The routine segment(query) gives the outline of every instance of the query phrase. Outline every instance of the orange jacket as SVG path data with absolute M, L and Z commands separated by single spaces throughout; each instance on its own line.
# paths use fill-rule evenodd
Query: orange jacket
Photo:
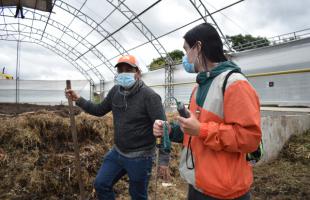
M 246 154 L 256 150 L 261 139 L 260 116 L 260 106 L 258 97 L 254 89 L 242 74 L 233 73 L 228 80 L 224 98 L 223 101 L 222 88 L 223 82 L 228 70 L 213 78 L 202 106 L 199 106 L 196 101 L 197 91 L 197 85 L 194 89 L 190 102 L 190 111 L 196 115 L 197 119 L 201 122 L 200 133 L 198 136 L 191 136 L 190 149 L 188 145 L 190 136 L 185 133 L 183 142 L 184 148 L 181 155 L 180 170 L 181 176 L 198 190 L 205 194 L 216 198 L 225 199 L 230 199 L 239 197 L 248 192 L 253 181 L 252 167 L 246 160 Z M 194 169 L 189 169 L 192 164 L 192 160 L 191 155 L 193 155 Z

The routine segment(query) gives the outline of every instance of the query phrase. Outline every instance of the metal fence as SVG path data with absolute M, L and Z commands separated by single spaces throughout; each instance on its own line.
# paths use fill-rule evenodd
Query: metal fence
M 281 44 L 289 42 L 296 40 L 302 39 L 306 38 L 310 36 L 310 29 L 305 29 L 303 30 L 302 30 L 290 33 L 284 34 L 269 38 L 263 38 L 252 42 L 246 43 L 235 47 L 233 48 L 237 51 L 243 51 L 245 50 L 258 48 L 266 46 L 272 46 Z

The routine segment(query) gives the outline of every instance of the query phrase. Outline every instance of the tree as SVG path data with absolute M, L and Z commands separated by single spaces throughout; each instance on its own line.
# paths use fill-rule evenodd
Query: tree
M 173 59 L 173 61 L 177 62 L 182 60 L 182 58 L 184 55 L 183 51 L 179 50 L 175 50 L 167 54 Z
M 238 34 L 240 35 L 230 36 L 226 36 L 226 37 L 231 44 L 233 49 L 234 49 L 237 51 L 242 51 L 261 47 L 268 46 L 270 45 L 270 41 L 267 38 L 258 36 L 259 37 L 255 37 L 253 36 L 248 34 L 243 36 L 244 35 Z
M 164 58 L 158 57 L 160 58 L 153 59 L 153 60 L 149 66 L 149 70 L 151 71 L 162 68 L 165 66 L 166 62 L 165 63 L 165 58 Z M 184 55 L 183 51 L 179 50 L 175 50 L 168 53 L 168 54 L 172 59 L 173 61 L 177 63 L 181 61 L 183 56 L 184 56 Z
M 158 57 L 160 58 L 153 59 L 153 60 L 149 66 L 149 70 L 152 71 L 163 67 L 165 63 L 165 62 L 164 58 Z

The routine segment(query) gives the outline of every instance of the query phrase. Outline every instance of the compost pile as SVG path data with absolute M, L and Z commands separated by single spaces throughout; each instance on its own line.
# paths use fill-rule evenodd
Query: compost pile
M 27 112 L 16 115 L 0 115 L 0 121 L 1 125 L 0 130 L 0 199 L 78 199 L 79 195 L 79 189 L 77 176 L 74 163 L 74 147 L 70 130 L 70 124 L 68 116 L 67 107 L 63 107 L 61 111 L 57 109 L 51 111 L 43 110 L 41 106 L 39 111 L 33 112 Z M 113 141 L 113 120 L 111 114 L 100 118 L 83 113 L 79 113 L 76 117 L 78 140 L 80 147 L 80 154 L 82 166 L 82 172 L 83 181 L 87 194 L 90 199 L 95 199 L 93 184 L 97 171 L 101 164 L 103 155 L 112 147 Z M 118 199 L 128 199 L 128 178 L 124 177 L 115 187 L 115 192 Z M 171 166 L 172 177 L 179 177 L 177 166 L 177 151 L 180 151 L 180 146 L 174 144 Z M 158 197 L 171 197 L 176 199 L 185 194 L 173 193 L 168 189 L 158 192 Z M 154 189 L 154 182 L 152 179 L 149 190 L 152 197 Z M 176 186 L 176 178 L 172 178 L 171 182 Z M 165 188 L 161 186 L 160 181 L 158 186 L 160 190 Z
M 69 107 L 65 105 L 40 105 L 24 103 L 23 104 L 7 103 L 0 103 L 0 116 L 7 115 L 14 115 L 18 114 L 36 112 L 41 110 L 48 111 L 52 111 L 57 114 L 64 117 L 68 117 L 69 115 Z M 80 108 L 75 106 L 73 109 L 75 114 L 77 114 L 81 113 L 81 109 Z
M 74 164 L 74 148 L 71 135 L 67 107 L 48 110 L 41 108 L 33 113 L 26 109 L 18 115 L 3 112 L 0 116 L 0 199 L 69 199 L 78 199 L 79 191 L 77 176 Z M 310 131 L 301 135 L 292 137 L 282 150 L 278 159 L 270 163 L 255 167 L 255 182 L 252 189 L 253 199 L 310 199 L 309 189 L 310 181 L 309 171 L 310 141 Z M 94 179 L 102 161 L 102 156 L 113 146 L 113 120 L 111 114 L 100 118 L 76 111 L 76 120 L 82 167 L 83 182 L 89 199 L 95 199 L 93 184 Z M 174 144 L 172 149 L 170 166 L 172 178 L 169 182 L 171 186 L 167 187 L 162 186 L 162 179 L 158 185 L 158 199 L 167 200 L 174 200 L 186 199 L 187 185 L 180 177 L 178 171 L 178 161 L 181 145 Z M 115 192 L 118 200 L 129 199 L 128 188 L 128 178 L 125 177 L 115 185 Z M 152 176 L 149 188 L 149 199 L 153 199 L 154 191 L 154 176 Z M 176 114 L 169 114 L 168 118 L 172 121 Z
M 252 193 L 257 200 L 264 199 L 290 200 L 294 199 L 295 200 L 310 199 L 310 130 L 300 135 L 296 135 L 292 136 L 288 142 L 286 143 L 277 159 L 271 162 L 254 168 L 254 185 L 252 188 Z
M 1 118 L 0 137 L 1 158 L 0 169 L 1 184 L 0 187 L 0 199 L 11 199 L 15 198 L 26 199 L 73 199 L 78 192 L 78 182 L 76 172 L 74 166 L 74 149 L 70 128 L 69 119 L 58 115 L 50 111 L 41 111 L 34 114 L 32 113 L 14 117 Z M 90 116 L 83 113 L 76 117 L 79 144 L 83 170 L 83 179 L 88 191 L 92 191 L 92 182 L 100 162 L 102 155 L 111 147 L 112 141 L 112 125 L 111 117 L 106 117 L 102 119 Z

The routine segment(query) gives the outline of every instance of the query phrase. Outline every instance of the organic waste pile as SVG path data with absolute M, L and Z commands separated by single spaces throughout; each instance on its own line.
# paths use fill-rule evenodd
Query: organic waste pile
M 79 195 L 79 188 L 77 176 L 74 163 L 75 159 L 74 154 L 74 148 L 70 126 L 67 107 L 58 108 L 51 111 L 43 110 L 41 106 L 39 111 L 34 112 L 25 109 L 27 112 L 16 115 L 8 115 L 3 113 L 0 117 L 0 199 L 61 199 L 78 199 Z M 82 166 L 82 172 L 83 182 L 89 199 L 95 199 L 93 184 L 97 171 L 101 164 L 103 155 L 112 147 L 113 141 L 113 120 L 111 114 L 100 118 L 83 113 L 79 113 L 76 117 L 77 132 Z M 129 199 L 128 188 L 128 178 L 124 177 L 115 187 L 115 192 L 118 199 Z M 180 151 L 180 146 L 176 145 L 173 148 L 171 167 L 171 172 L 173 177 L 179 177 L 177 168 L 178 164 L 176 159 L 178 155 L 176 151 Z M 176 199 L 185 198 L 183 190 L 176 193 L 172 193 L 168 190 L 158 192 L 158 197 L 163 198 Z M 172 178 L 171 183 L 176 191 L 181 188 L 176 186 L 178 178 Z M 154 181 L 152 179 L 149 190 L 151 199 L 154 189 Z M 164 188 L 159 180 L 159 190 Z M 178 181 L 183 187 L 184 183 Z
M 277 159 L 269 163 L 263 164 L 254 168 L 254 185 L 252 188 L 252 193 L 257 200 L 265 199 L 276 200 L 299 200 L 310 199 L 310 130 L 300 135 L 293 135 L 285 145 L 279 155 Z
M 48 110 L 38 110 L 34 112 L 27 111 L 18 115 L 4 112 L 0 117 L 0 199 L 39 199 L 78 199 L 79 195 L 78 181 L 74 163 L 74 150 L 68 114 L 66 106 L 60 108 Z M 310 199 L 309 189 L 310 181 L 309 171 L 310 141 L 310 131 L 302 135 L 292 137 L 280 154 L 279 158 L 270 163 L 255 167 L 255 182 L 252 189 L 253 199 Z M 83 182 L 89 199 L 95 199 L 93 184 L 97 171 L 101 164 L 103 155 L 113 146 L 113 120 L 111 114 L 98 118 L 76 110 L 76 122 L 81 161 Z M 178 160 L 181 146 L 175 143 L 172 150 L 170 166 L 172 178 L 169 182 L 170 187 L 164 187 L 160 179 L 158 186 L 158 199 L 166 200 L 179 200 L 186 199 L 187 185 L 180 177 L 178 171 Z M 128 178 L 124 177 L 115 187 L 116 199 L 129 199 L 128 188 Z M 154 176 L 152 176 L 149 188 L 149 199 L 153 199 L 154 191 Z M 169 119 L 174 118 L 174 114 L 169 114 Z

